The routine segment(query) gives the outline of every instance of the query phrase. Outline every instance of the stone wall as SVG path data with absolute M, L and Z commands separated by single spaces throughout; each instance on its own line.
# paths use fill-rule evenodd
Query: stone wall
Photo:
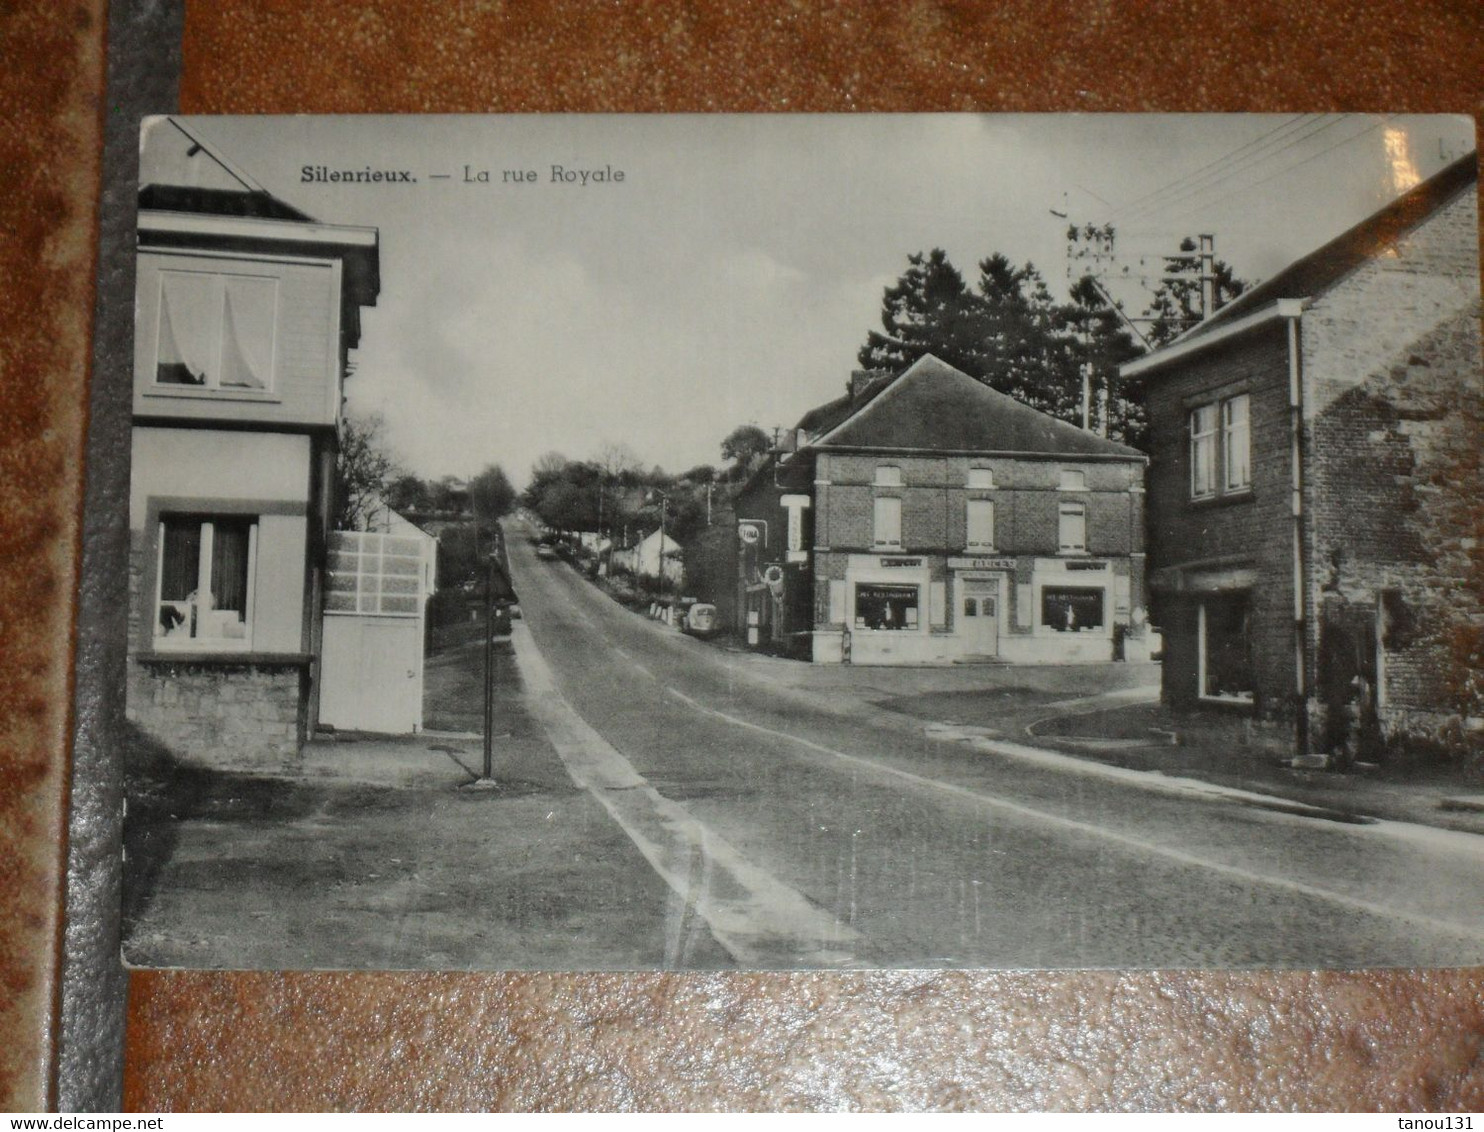
M 180 757 L 222 769 L 245 770 L 279 767 L 297 758 L 303 734 L 307 667 L 290 661 L 226 661 L 191 658 L 165 659 L 136 657 L 130 661 L 127 716 Z

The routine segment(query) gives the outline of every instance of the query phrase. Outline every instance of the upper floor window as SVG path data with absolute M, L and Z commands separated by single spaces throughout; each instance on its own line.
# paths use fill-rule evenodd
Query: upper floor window
M 1212 404 L 1199 407 L 1192 411 L 1190 419 L 1191 471 L 1191 493 L 1193 497 L 1200 498 L 1214 494 L 1216 481 L 1216 430 L 1217 406 Z
M 903 483 L 901 468 L 897 466 L 887 465 L 880 465 L 875 468 L 874 477 L 875 486 L 894 487 L 900 487 Z
M 879 496 L 874 501 L 874 519 L 873 542 L 874 546 L 900 548 L 902 544 L 901 533 L 901 499 L 897 497 Z
M 1063 553 L 1072 553 L 1085 552 L 1087 548 L 1086 529 L 1086 509 L 1082 503 L 1062 503 L 1059 507 L 1059 551 Z
M 1224 469 L 1225 491 L 1239 491 L 1251 487 L 1250 398 L 1245 394 L 1222 401 L 1222 461 Z
M 271 277 L 161 270 L 155 382 L 164 385 L 243 391 L 265 391 L 272 388 L 277 306 L 277 281 Z
M 257 521 L 251 516 L 167 516 L 160 521 L 157 575 L 158 581 L 154 635 L 157 648 L 209 648 L 225 650 L 247 650 L 251 647 L 252 591 L 257 541 Z
M 994 476 L 992 468 L 969 468 L 966 486 L 970 489 L 992 489 L 994 485 Z
M 1190 415 L 1191 496 L 1196 499 L 1207 498 L 1223 493 L 1240 493 L 1251 488 L 1251 451 L 1250 398 L 1249 394 L 1240 394 L 1194 408 Z
M 967 501 L 967 548 L 978 550 L 992 549 L 994 545 L 994 503 L 989 500 L 972 499 Z
M 1086 491 L 1086 471 L 1075 469 L 1061 469 L 1059 480 L 1059 489 L 1065 491 Z

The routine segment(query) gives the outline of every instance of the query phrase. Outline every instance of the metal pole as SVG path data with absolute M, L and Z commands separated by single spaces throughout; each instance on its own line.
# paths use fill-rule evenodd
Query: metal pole
M 483 760 L 483 779 L 492 780 L 494 706 L 493 640 L 494 632 L 494 601 L 496 558 L 493 550 L 487 559 L 484 648 Z

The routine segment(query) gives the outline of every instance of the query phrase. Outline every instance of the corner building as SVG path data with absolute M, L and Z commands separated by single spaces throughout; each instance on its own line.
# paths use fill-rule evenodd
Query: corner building
M 1171 706 L 1246 716 L 1260 741 L 1301 752 L 1338 752 L 1368 736 L 1369 750 L 1348 753 L 1380 758 L 1386 745 L 1476 751 L 1484 735 L 1484 687 L 1477 677 L 1484 650 L 1484 564 L 1479 536 L 1481 405 L 1476 154 L 1470 154 L 1229 305 L 1163 349 L 1123 367 L 1123 374 L 1147 377 L 1150 430 L 1150 575 L 1154 620 L 1164 636 L 1163 697 Z
M 805 415 L 793 434 L 793 451 L 770 457 L 736 501 L 740 606 L 751 639 L 829 664 L 1092 663 L 1148 656 L 1143 575 L 1143 454 L 1040 413 L 928 355 L 894 378 L 858 373 L 846 395 Z

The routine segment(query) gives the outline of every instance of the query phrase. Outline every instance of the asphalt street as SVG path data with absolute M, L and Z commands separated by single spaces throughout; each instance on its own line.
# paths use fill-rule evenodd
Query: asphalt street
M 632 865 L 663 881 L 665 907 L 652 910 L 665 932 L 665 966 L 716 965 L 718 955 L 741 967 L 1319 967 L 1476 965 L 1484 961 L 1484 837 L 1397 822 L 1354 823 L 1254 794 L 1128 772 L 1035 748 L 1015 729 L 947 727 L 794 678 L 797 663 L 737 654 L 688 638 L 619 606 L 564 563 L 537 559 L 526 528 L 510 525 L 510 566 L 523 610 L 512 643 L 533 713 L 577 786 L 588 792 L 627 839 Z

